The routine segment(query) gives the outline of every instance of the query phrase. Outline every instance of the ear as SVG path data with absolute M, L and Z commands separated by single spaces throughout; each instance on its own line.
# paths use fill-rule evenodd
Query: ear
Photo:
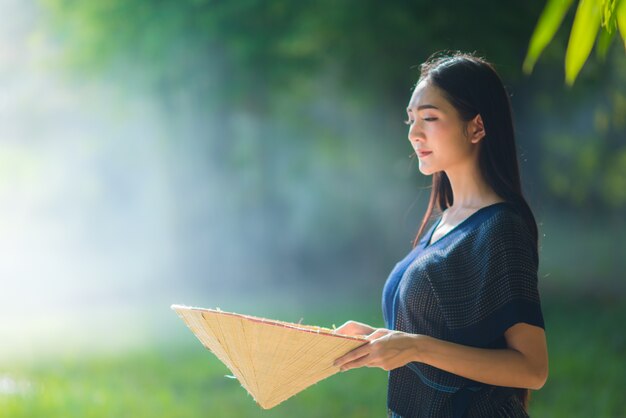
M 470 139 L 472 143 L 476 144 L 481 141 L 484 136 L 486 135 L 482 118 L 480 114 L 478 114 L 469 122 L 468 127 L 468 132 Z

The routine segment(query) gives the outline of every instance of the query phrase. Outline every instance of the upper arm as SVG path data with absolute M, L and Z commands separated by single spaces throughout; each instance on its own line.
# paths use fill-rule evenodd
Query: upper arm
M 504 335 L 508 348 L 515 350 L 522 354 L 528 362 L 530 368 L 537 379 L 539 388 L 544 385 L 548 375 L 548 356 L 545 332 L 543 328 L 525 323 L 520 322 L 507 329 Z

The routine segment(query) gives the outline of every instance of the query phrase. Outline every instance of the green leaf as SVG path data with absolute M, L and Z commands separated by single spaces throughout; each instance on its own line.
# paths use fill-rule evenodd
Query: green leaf
M 617 25 L 623 40 L 625 49 L 626 49 L 626 0 L 620 0 L 616 7 L 616 11 Z
M 610 32 L 606 30 L 601 30 L 598 40 L 597 51 L 597 55 L 600 60 L 604 61 L 610 45 L 614 36 L 616 31 Z
M 602 7 L 602 14 L 601 27 L 608 31 L 611 34 L 615 28 L 615 15 L 616 5 L 619 0 L 600 0 Z
M 538 58 L 548 44 L 550 43 L 561 24 L 566 13 L 571 6 L 572 0 L 549 0 L 541 14 L 536 27 L 531 38 L 528 51 L 523 64 L 523 69 L 526 74 L 530 74 Z
M 601 23 L 602 13 L 600 3 L 596 0 L 580 0 L 570 35 L 565 60 L 565 68 L 566 82 L 569 86 L 573 85 L 577 76 L 588 57 L 593 47 Z

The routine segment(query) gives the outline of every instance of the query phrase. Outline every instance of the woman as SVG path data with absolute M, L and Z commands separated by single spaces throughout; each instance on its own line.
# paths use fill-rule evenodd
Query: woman
M 491 64 L 471 54 L 457 53 L 450 56 L 434 56 L 421 66 L 421 75 L 407 107 L 409 129 L 408 138 L 419 159 L 419 172 L 433 177 L 430 201 L 411 252 L 393 268 L 383 288 L 383 310 L 386 328 L 377 329 L 354 321 L 345 322 L 336 332 L 351 335 L 368 335 L 369 343 L 342 356 L 334 362 L 343 371 L 361 366 L 378 367 L 389 371 L 388 392 L 388 412 L 392 417 L 527 417 L 528 389 L 540 390 L 548 377 L 548 359 L 544 325 L 537 285 L 538 251 L 536 221 L 522 194 L 510 104 L 505 88 Z M 422 235 L 436 204 L 440 214 L 434 224 Z

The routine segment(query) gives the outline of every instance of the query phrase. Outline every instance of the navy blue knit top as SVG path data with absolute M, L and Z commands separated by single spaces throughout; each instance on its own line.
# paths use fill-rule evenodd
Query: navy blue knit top
M 506 348 L 504 332 L 514 324 L 521 322 L 545 328 L 537 285 L 538 256 L 533 237 L 523 219 L 512 204 L 504 201 L 479 209 L 435 242 L 430 244 L 433 232 L 441 221 L 440 216 L 412 251 L 393 268 L 384 286 L 382 301 L 383 315 L 387 328 L 411 333 L 420 334 L 465 345 L 486 348 Z M 527 416 L 514 389 L 482 384 L 422 363 L 413 362 L 389 372 L 388 393 L 388 408 L 396 414 L 405 417 L 468 417 Z

